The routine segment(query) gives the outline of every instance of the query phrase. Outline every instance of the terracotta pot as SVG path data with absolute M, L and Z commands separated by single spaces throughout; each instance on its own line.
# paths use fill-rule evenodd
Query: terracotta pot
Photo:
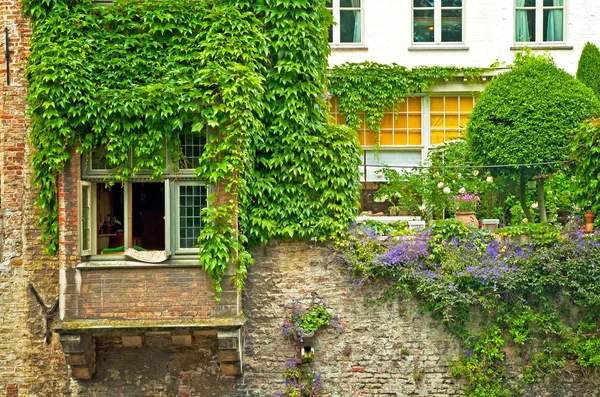
M 592 232 L 593 230 L 593 223 L 595 216 L 593 213 L 589 212 L 585 214 L 584 215 L 586 222 L 585 231 L 588 232 Z
M 457 212 L 455 215 L 455 219 L 461 222 L 467 226 L 468 227 L 473 228 L 477 228 L 479 227 L 479 223 L 476 217 L 474 212 Z

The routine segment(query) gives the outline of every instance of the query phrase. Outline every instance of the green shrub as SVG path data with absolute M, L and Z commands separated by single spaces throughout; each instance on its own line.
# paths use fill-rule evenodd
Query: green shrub
M 582 51 L 578 64 L 578 68 L 576 74 L 576 78 L 592 90 L 600 98 L 600 51 L 596 45 L 590 42 L 587 42 Z

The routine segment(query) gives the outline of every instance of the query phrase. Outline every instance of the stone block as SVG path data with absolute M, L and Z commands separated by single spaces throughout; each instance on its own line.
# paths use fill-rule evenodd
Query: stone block
M 191 346 L 192 342 L 192 335 L 188 334 L 186 335 L 173 335 L 171 336 L 173 344 L 181 346 Z
M 141 347 L 143 343 L 142 336 L 140 335 L 125 335 L 121 337 L 123 346 L 128 347 Z

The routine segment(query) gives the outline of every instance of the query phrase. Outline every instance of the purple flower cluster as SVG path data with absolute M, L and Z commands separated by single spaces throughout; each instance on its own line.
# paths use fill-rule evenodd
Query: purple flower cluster
M 285 388 L 284 392 L 280 392 L 275 394 L 276 397 L 306 396 L 311 397 L 320 397 L 323 386 L 322 378 L 320 372 L 319 374 L 313 373 L 308 375 L 305 383 L 301 383 L 300 370 L 295 359 L 292 359 L 286 363 L 286 369 L 283 374 L 285 382 Z
M 410 236 L 400 240 L 386 252 L 378 256 L 375 260 L 375 265 L 386 267 L 400 267 L 418 264 L 424 260 L 429 256 L 429 235 L 425 233 L 414 236 Z

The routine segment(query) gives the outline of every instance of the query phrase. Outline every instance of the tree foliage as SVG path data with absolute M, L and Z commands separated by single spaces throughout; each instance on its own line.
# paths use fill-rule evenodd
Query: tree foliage
M 280 237 L 328 237 L 344 229 L 358 204 L 358 141 L 346 127 L 329 127 L 322 95 L 325 79 L 328 18 L 322 1 L 271 1 L 242 2 L 205 0 L 176 0 L 160 1 L 118 0 L 110 7 L 96 5 L 90 0 L 25 0 L 23 6 L 32 23 L 31 53 L 27 67 L 29 114 L 31 118 L 31 140 L 35 149 L 32 160 L 35 184 L 40 190 L 37 203 L 42 212 L 39 221 L 50 255 L 58 249 L 58 181 L 73 148 L 82 153 L 103 147 L 109 164 L 114 170 L 114 182 L 125 181 L 142 169 L 151 169 L 156 180 L 161 178 L 166 167 L 164 155 L 166 149 L 177 159 L 181 151 L 178 135 L 182 132 L 204 133 L 206 126 L 217 128 L 206 147 L 196 174 L 210 184 L 221 183 L 232 199 L 218 207 L 211 196 L 212 206 L 202 212 L 204 227 L 200 237 L 200 262 L 215 282 L 216 291 L 230 261 L 238 262 L 237 283 L 241 286 L 251 259 L 243 246 L 249 235 L 254 242 Z M 238 215 L 241 221 L 239 231 L 231 229 Z
M 574 138 L 571 145 L 571 156 L 575 164 L 575 174 L 577 182 L 575 192 L 575 199 L 581 208 L 587 211 L 591 211 L 596 214 L 600 214 L 600 120 L 596 117 L 583 121 L 575 131 Z
M 596 45 L 588 41 L 583 48 L 578 64 L 578 68 L 576 74 L 576 78 L 588 87 L 594 91 L 597 96 L 600 97 L 600 51 Z
M 581 121 L 600 109 L 600 103 L 587 87 L 566 72 L 557 68 L 551 59 L 543 55 L 519 54 L 516 59 L 512 70 L 495 78 L 483 92 L 473 111 L 467 129 L 467 139 L 477 160 L 486 165 L 505 164 L 525 164 L 563 161 L 568 159 L 569 154 L 568 147 L 570 131 L 576 127 Z M 551 167 L 516 167 L 502 168 L 498 172 L 519 173 L 522 182 L 533 175 L 548 171 Z M 522 200 L 523 209 L 530 219 L 529 211 Z M 537 197 L 543 201 L 543 193 Z

